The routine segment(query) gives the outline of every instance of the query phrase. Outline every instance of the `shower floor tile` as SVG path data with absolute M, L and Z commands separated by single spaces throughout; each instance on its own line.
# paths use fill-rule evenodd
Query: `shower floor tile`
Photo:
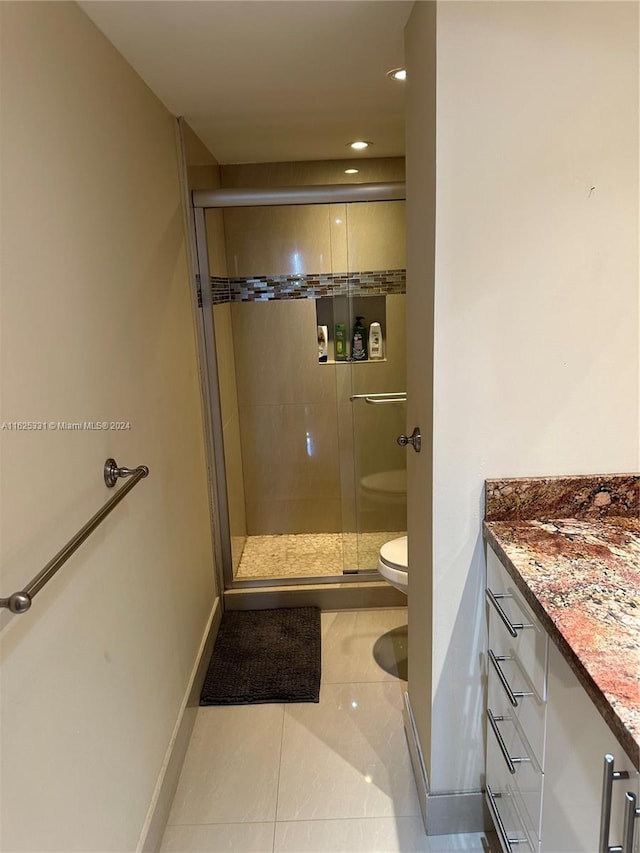
M 405 532 L 379 531 L 361 534 L 351 533 L 290 534 L 248 536 L 236 574 L 237 579 L 281 577 L 311 577 L 341 575 L 344 568 L 376 569 L 379 549 L 386 541 L 404 535 Z

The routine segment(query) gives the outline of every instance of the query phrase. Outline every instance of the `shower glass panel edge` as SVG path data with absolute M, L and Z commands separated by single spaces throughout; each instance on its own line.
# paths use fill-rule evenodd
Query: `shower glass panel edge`
M 262 190 L 227 190 L 197 191 L 192 194 L 196 224 L 196 238 L 201 279 L 203 321 L 205 326 L 206 354 L 215 383 L 215 394 L 212 387 L 214 432 L 215 436 L 214 448 L 217 485 L 219 528 L 223 558 L 224 589 L 249 588 L 253 585 L 250 578 L 233 579 L 232 554 L 224 448 L 222 430 L 222 417 L 216 353 L 216 341 L 206 229 L 205 210 L 211 207 L 225 208 L 269 205 L 326 203 L 330 201 L 341 202 L 356 200 L 375 200 L 404 199 L 404 183 L 387 184 L 317 186 Z M 321 576 L 292 577 L 272 576 L 255 580 L 255 585 L 262 587 L 271 583 L 275 586 L 286 586 L 318 582 L 322 584 L 358 582 L 358 576 L 344 576 L 338 568 L 336 574 Z M 352 333 L 349 327 L 346 334 Z
M 209 387 L 209 399 L 214 459 L 213 471 L 216 491 L 217 532 L 220 540 L 219 542 L 224 588 L 228 588 L 230 573 L 232 578 L 231 544 L 226 479 L 226 467 L 223 441 L 222 416 L 220 402 L 220 393 L 214 324 L 213 319 L 205 213 L 204 209 L 195 207 L 194 212 L 197 261 L 199 273 L 205 356 L 207 367 L 207 376 Z
M 406 296 L 405 200 L 400 198 L 347 202 L 344 212 L 347 240 L 348 311 L 351 330 L 358 316 L 363 318 L 365 358 L 360 361 L 352 359 L 348 364 L 351 406 L 350 410 L 352 437 L 352 507 L 347 507 L 344 532 L 347 572 L 370 578 L 377 575 L 378 551 L 384 543 L 406 533 L 406 452 L 397 445 L 396 437 L 405 431 L 406 411 L 406 325 L 404 305 Z M 373 322 L 380 323 L 382 334 L 381 352 L 376 359 L 369 350 L 369 329 Z

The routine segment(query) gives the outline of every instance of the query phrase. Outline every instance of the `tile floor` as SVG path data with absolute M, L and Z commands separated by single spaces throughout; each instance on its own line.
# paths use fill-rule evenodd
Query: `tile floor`
M 238 853 L 357 853 L 452 853 L 456 851 L 489 851 L 486 836 L 477 834 L 430 837 L 425 836 L 401 719 L 403 681 L 397 676 L 406 673 L 406 609 L 323 612 L 322 681 L 319 703 L 200 708 L 162 844 L 162 853 L 201 853 L 219 851 Z
M 276 577 L 306 577 L 340 575 L 345 568 L 377 569 L 379 548 L 386 542 L 407 533 L 401 532 L 378 531 L 371 533 L 341 533 L 254 535 L 247 537 L 236 574 L 237 579 Z

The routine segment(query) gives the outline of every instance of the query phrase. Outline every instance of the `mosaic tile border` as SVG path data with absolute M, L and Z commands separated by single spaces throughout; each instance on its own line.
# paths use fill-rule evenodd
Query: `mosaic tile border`
M 378 294 L 406 294 L 406 269 L 363 271 L 348 273 L 323 273 L 302 275 L 260 276 L 248 278 L 211 277 L 212 300 L 214 304 L 223 304 L 229 302 L 248 302 L 282 300 L 307 298 L 312 299 L 336 296 L 362 296 Z

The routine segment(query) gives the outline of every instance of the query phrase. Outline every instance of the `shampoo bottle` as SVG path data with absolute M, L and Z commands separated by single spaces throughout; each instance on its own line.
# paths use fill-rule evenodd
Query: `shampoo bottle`
M 364 317 L 357 315 L 353 330 L 351 354 L 352 360 L 359 361 L 367 360 L 367 343 L 366 330 L 363 324 Z
M 347 349 L 346 326 L 342 323 L 336 323 L 335 328 L 335 336 L 334 340 L 335 344 L 335 361 L 345 361 L 347 358 Z
M 383 340 L 381 326 L 379 322 L 371 322 L 369 329 L 369 344 L 368 349 L 369 359 L 374 360 L 379 360 L 383 359 Z

